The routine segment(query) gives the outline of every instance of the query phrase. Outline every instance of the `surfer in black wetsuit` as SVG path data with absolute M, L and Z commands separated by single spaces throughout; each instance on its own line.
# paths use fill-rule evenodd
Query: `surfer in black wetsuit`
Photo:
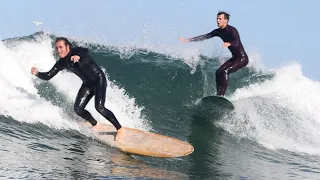
M 191 38 L 188 39 L 180 38 L 181 41 L 185 43 L 190 42 L 202 41 L 216 36 L 220 37 L 224 41 L 223 47 L 229 49 L 233 56 L 223 64 L 219 68 L 216 72 L 216 76 L 217 96 L 224 96 L 226 89 L 228 85 L 228 75 L 241 69 L 245 67 L 248 63 L 248 57 L 241 42 L 239 34 L 236 28 L 228 24 L 230 14 L 225 12 L 221 11 L 217 15 L 217 23 L 219 28 L 215 29 L 209 33 Z
M 34 75 L 43 80 L 49 80 L 57 74 L 61 70 L 65 69 L 74 73 L 83 81 L 83 83 L 77 95 L 74 106 L 74 109 L 77 115 L 88 121 L 92 124 L 93 128 L 97 130 L 101 129 L 102 127 L 92 116 L 85 108 L 88 103 L 93 96 L 95 96 L 95 107 L 98 112 L 112 123 L 117 130 L 116 140 L 121 140 L 125 133 L 125 131 L 122 127 L 113 113 L 104 106 L 105 101 L 106 97 L 106 91 L 107 83 L 106 78 L 103 72 L 100 68 L 91 57 L 87 48 L 77 47 L 73 47 L 71 43 L 65 37 L 61 37 L 56 39 L 55 44 L 56 49 L 60 58 L 55 64 L 52 69 L 47 72 L 39 72 L 37 68 L 32 67 L 31 72 Z

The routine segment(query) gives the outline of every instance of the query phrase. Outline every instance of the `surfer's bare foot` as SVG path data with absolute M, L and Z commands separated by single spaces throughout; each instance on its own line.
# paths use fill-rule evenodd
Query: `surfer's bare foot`
M 104 127 L 99 123 L 96 124 L 96 125 L 92 127 L 93 130 L 98 131 L 102 131 Z
M 115 140 L 116 141 L 121 141 L 124 137 L 126 133 L 126 131 L 122 126 L 117 132 L 117 134 Z

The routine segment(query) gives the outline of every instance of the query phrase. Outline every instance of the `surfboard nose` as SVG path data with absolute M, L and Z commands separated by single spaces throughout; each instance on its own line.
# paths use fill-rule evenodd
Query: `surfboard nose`
M 189 145 L 188 149 L 187 147 L 188 151 L 183 155 L 186 156 L 194 152 L 194 147 L 191 145 Z

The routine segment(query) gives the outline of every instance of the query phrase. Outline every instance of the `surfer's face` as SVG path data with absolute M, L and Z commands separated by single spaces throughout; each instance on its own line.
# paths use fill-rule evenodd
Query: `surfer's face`
M 223 28 L 227 26 L 228 21 L 229 20 L 225 19 L 224 14 L 220 14 L 222 15 L 218 15 L 217 18 L 217 23 L 218 27 Z
M 60 41 L 56 42 L 56 49 L 60 58 L 63 58 L 67 56 L 70 50 L 70 49 L 69 45 L 65 45 L 67 44 L 63 41 Z

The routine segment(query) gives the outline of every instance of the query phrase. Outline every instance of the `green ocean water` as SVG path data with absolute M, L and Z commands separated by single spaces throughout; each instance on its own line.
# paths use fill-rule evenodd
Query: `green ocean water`
M 126 154 L 97 141 L 86 132 L 79 130 L 75 123 L 81 120 L 73 112 L 74 97 L 81 84 L 79 79 L 67 72 L 62 72 L 51 81 L 45 82 L 30 76 L 30 68 L 36 66 L 43 71 L 51 69 L 56 59 L 52 44 L 56 35 L 37 33 L 32 35 L 4 40 L 0 47 L 0 75 L 0 140 L 1 159 L 0 164 L 0 177 L 4 179 L 178 179 L 319 179 L 318 151 L 320 143 L 317 135 L 320 125 L 314 111 L 319 103 L 315 94 L 306 106 L 304 100 L 305 84 L 314 84 L 310 87 L 315 92 L 319 91 L 320 85 L 300 75 L 293 80 L 285 77 L 292 72 L 299 74 L 295 65 L 272 71 L 263 70 L 250 66 L 230 76 L 228 89 L 226 96 L 235 106 L 235 111 L 222 111 L 218 108 L 211 110 L 198 109 L 197 103 L 203 97 L 215 94 L 215 71 L 221 63 L 221 57 L 198 56 L 199 63 L 190 65 L 186 59 L 141 48 L 123 48 L 73 40 L 73 44 L 88 47 L 93 58 L 105 70 L 108 81 L 108 86 L 106 106 L 111 109 L 124 125 L 171 136 L 191 143 L 195 148 L 194 153 L 185 157 L 170 159 L 153 158 Z M 93 104 L 89 103 L 88 108 L 101 121 L 106 121 L 96 113 Z M 292 93 L 289 88 L 300 88 L 299 92 Z

